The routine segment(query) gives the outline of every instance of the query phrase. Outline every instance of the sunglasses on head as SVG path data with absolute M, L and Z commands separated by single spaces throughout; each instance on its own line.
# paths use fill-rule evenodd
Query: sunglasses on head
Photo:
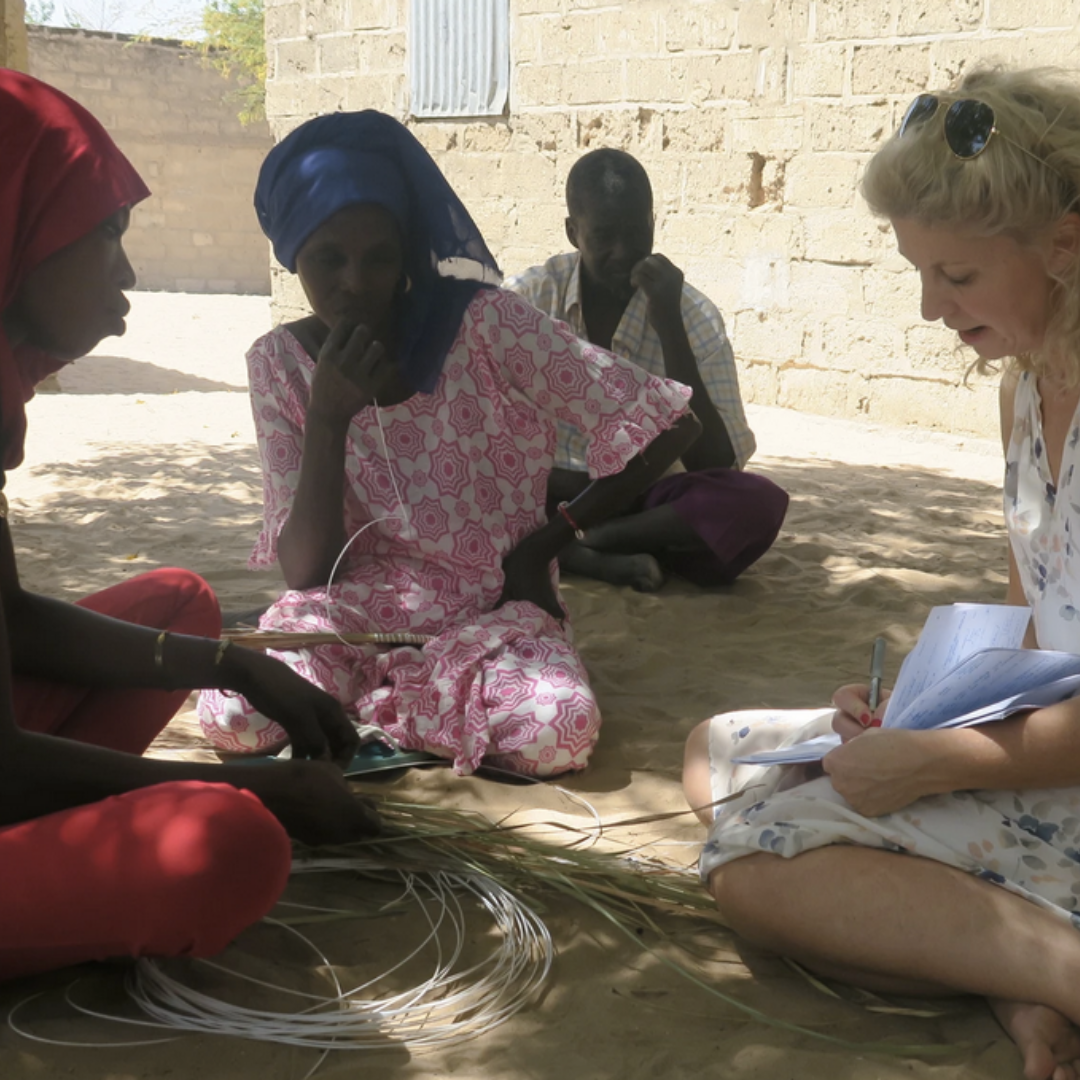
M 946 110 L 943 124 L 944 140 L 955 157 L 964 160 L 971 160 L 983 153 L 995 135 L 1065 180 L 1060 172 L 1039 156 L 1003 134 L 995 125 L 995 114 L 990 105 L 973 99 L 961 99 L 952 103 Z M 935 116 L 941 104 L 940 99 L 934 94 L 920 94 L 909 106 L 898 129 L 897 137 L 902 138 L 907 131 Z
M 995 115 L 991 105 L 972 99 L 961 99 L 953 102 L 946 110 L 943 125 L 943 133 L 947 145 L 955 157 L 965 161 L 974 159 L 983 153 L 995 135 L 1037 162 L 1056 176 L 1070 194 L 1068 209 L 1076 205 L 1080 198 L 1075 185 L 1060 171 L 1044 159 L 1002 133 L 995 125 Z M 912 128 L 933 118 L 938 112 L 941 102 L 935 94 L 919 94 L 906 111 L 897 132 L 897 138 L 901 138 Z
M 966 161 L 979 156 L 987 147 L 993 135 L 997 135 L 1026 153 L 1031 153 L 1002 135 L 995 125 L 995 113 L 989 105 L 973 99 L 962 99 L 951 103 L 945 113 L 943 128 L 946 144 L 955 156 Z M 940 99 L 934 94 L 920 94 L 909 106 L 898 129 L 897 137 L 901 138 L 912 128 L 933 118 L 937 113 L 941 104 Z

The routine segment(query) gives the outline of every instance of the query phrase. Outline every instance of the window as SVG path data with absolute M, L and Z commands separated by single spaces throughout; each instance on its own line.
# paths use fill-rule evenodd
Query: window
M 410 81 L 410 113 L 419 118 L 502 116 L 507 106 L 509 75 L 509 0 L 411 0 L 409 27 Z

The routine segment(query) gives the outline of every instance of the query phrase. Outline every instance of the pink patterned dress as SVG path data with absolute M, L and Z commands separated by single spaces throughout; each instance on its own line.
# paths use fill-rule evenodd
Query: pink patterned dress
M 528 601 L 495 607 L 503 586 L 502 561 L 522 539 L 545 523 L 546 484 L 553 462 L 557 419 L 572 424 L 589 438 L 588 469 L 597 478 L 614 474 L 688 410 L 689 391 L 576 338 L 565 325 L 541 314 L 512 292 L 485 288 L 471 301 L 432 394 L 417 394 L 395 407 L 362 409 L 350 426 L 346 454 L 345 529 L 354 538 L 330 588 L 286 592 L 261 618 L 262 629 L 350 632 L 405 631 L 437 636 L 423 648 L 331 645 L 273 654 L 344 702 L 360 722 L 380 726 L 404 748 L 426 750 L 452 759 L 456 771 L 469 773 L 482 762 L 538 777 L 583 768 L 599 735 L 600 715 L 582 663 L 572 645 L 570 630 Z M 264 476 L 264 525 L 248 564 L 254 569 L 275 565 L 277 536 L 288 518 L 299 478 L 304 420 L 315 364 L 289 331 L 279 327 L 256 342 L 248 355 L 251 395 Z M 203 731 L 216 746 L 233 751 L 261 751 L 282 744 L 285 732 L 241 699 L 206 690 L 198 702 Z

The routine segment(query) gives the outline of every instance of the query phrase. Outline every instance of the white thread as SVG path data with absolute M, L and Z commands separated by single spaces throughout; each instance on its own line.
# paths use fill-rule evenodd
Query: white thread
M 321 995 L 274 984 L 209 961 L 195 962 L 233 977 L 310 1003 L 291 1014 L 236 1006 L 190 988 L 167 974 L 159 961 L 138 960 L 127 980 L 128 994 L 151 1020 L 137 1020 L 90 1011 L 67 997 L 72 1006 L 89 1015 L 117 1022 L 176 1030 L 229 1035 L 324 1051 L 304 1079 L 311 1078 L 330 1050 L 384 1049 L 395 1044 L 416 1051 L 453 1045 L 487 1032 L 527 1005 L 550 973 L 554 951 L 550 935 L 539 915 L 502 885 L 478 871 L 438 869 L 422 874 L 385 868 L 369 858 L 312 858 L 294 863 L 293 873 L 353 872 L 388 880 L 395 875 L 402 881 L 402 894 L 380 908 L 395 907 L 405 898 L 415 903 L 427 928 L 420 943 L 383 973 L 353 988 L 343 987 L 328 957 L 299 930 L 275 920 L 268 920 L 306 944 L 332 982 L 333 992 Z M 459 967 L 466 942 L 473 940 L 461 894 L 473 896 L 501 932 L 494 953 L 466 968 Z M 378 1000 L 359 999 L 428 950 L 435 953 L 429 976 L 414 986 Z M 15 1015 L 32 997 L 16 1006 L 7 1017 L 10 1029 L 34 1041 L 67 1046 L 134 1046 L 148 1043 L 73 1043 L 43 1038 L 15 1024 Z M 335 911 L 302 905 L 289 905 L 308 910 Z
M 338 606 L 340 601 L 331 601 L 331 587 L 339 566 L 353 543 L 361 534 L 374 525 L 391 520 L 398 520 L 402 523 L 403 531 L 409 529 L 409 521 L 407 512 L 390 459 L 378 401 L 373 397 L 372 402 L 379 431 L 383 459 L 390 478 L 393 491 L 398 504 L 398 512 L 374 519 L 366 523 L 349 538 L 334 562 L 326 586 L 324 611 L 330 629 L 345 646 L 356 648 L 345 641 L 334 620 L 332 613 L 332 606 Z M 369 622 L 366 612 L 362 612 L 365 620 Z

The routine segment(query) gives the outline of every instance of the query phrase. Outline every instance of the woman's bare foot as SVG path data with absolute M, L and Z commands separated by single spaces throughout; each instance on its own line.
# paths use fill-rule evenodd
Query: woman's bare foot
M 1012 1001 L 991 1000 L 990 1005 L 999 1021 L 1016 1044 L 1024 1060 L 1024 1075 L 1027 1080 L 1080 1080 L 1080 1032 L 1065 1016 L 1046 1006 Z
M 625 554 L 600 551 L 589 547 L 584 543 L 574 542 L 561 553 L 559 559 L 560 566 L 564 571 L 598 579 L 616 585 L 628 585 L 640 592 L 655 592 L 664 584 L 665 575 L 656 559 L 650 554 Z

